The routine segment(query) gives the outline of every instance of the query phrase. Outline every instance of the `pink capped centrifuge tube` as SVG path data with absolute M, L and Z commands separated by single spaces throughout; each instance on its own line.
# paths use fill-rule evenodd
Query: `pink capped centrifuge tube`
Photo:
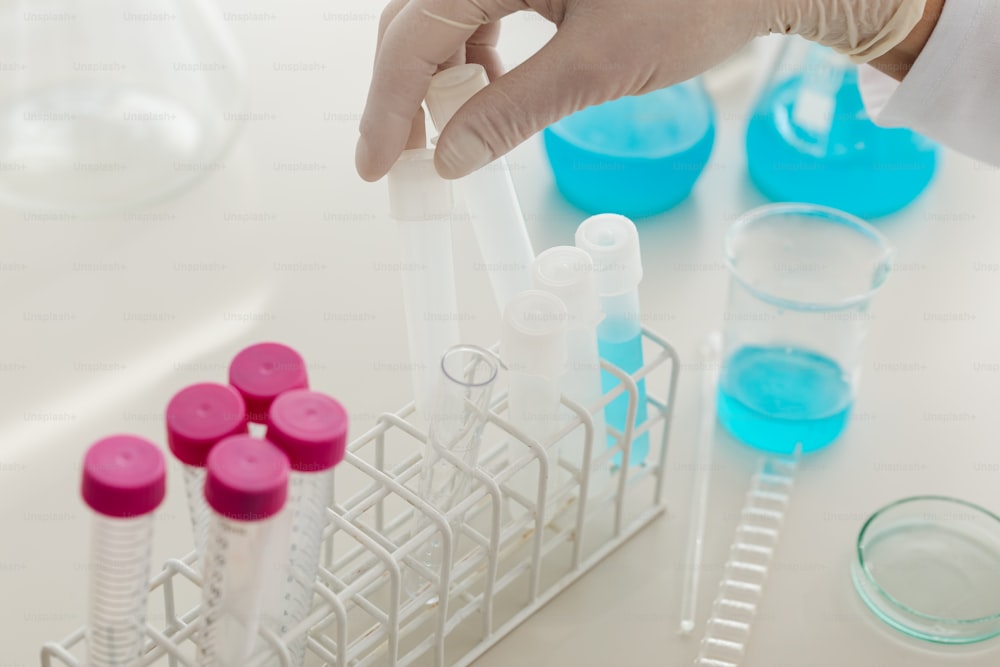
M 168 443 L 171 451 L 183 465 L 184 479 L 192 525 L 195 546 L 199 564 L 203 563 L 209 511 L 204 499 L 205 466 L 210 449 L 226 437 L 247 433 L 247 412 L 242 398 L 237 390 L 230 386 L 214 383 L 202 383 L 189 386 L 174 395 L 167 407 L 166 420 Z
M 86 636 L 88 667 L 115 667 L 134 664 L 143 652 L 154 512 L 165 496 L 165 460 L 159 448 L 143 438 L 129 435 L 116 435 L 102 439 L 89 448 L 84 458 L 82 498 L 94 512 L 92 523 L 89 597 Z

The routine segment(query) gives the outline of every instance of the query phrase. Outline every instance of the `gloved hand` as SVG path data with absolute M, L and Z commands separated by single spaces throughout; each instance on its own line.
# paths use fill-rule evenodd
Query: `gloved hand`
M 394 0 L 383 14 L 372 82 L 361 126 L 355 162 L 360 175 L 371 182 L 384 176 L 423 121 L 419 110 L 432 76 L 441 67 L 470 60 L 485 65 L 493 82 L 462 107 L 446 126 L 437 143 L 435 163 L 441 176 L 458 178 L 494 160 L 545 127 L 577 110 L 627 95 L 639 95 L 687 80 L 718 64 L 754 38 L 771 32 L 794 33 L 837 49 L 860 61 L 875 59 L 903 40 L 920 19 L 926 0 Z M 532 10 L 559 26 L 556 35 L 532 57 L 502 77 L 495 47 L 500 19 L 519 10 Z

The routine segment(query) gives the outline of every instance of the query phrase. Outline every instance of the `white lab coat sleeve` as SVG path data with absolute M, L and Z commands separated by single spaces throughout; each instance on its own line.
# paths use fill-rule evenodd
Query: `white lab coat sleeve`
M 937 25 L 919 57 L 901 84 L 869 66 L 861 67 L 861 89 L 869 113 L 877 124 L 889 127 L 907 127 L 978 160 L 1000 166 L 1000 0 L 947 0 Z

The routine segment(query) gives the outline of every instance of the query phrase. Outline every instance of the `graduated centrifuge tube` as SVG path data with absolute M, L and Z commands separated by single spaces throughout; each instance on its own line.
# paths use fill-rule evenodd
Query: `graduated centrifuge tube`
M 85 455 L 82 488 L 83 499 L 94 512 L 91 539 L 91 570 L 86 637 L 87 651 L 87 667 L 117 667 L 136 664 L 143 650 L 154 512 L 165 496 L 165 460 L 159 449 L 147 440 L 130 435 L 117 435 L 103 439 L 92 445 Z
M 227 438 L 214 447 L 208 457 L 205 496 L 212 513 L 210 523 L 202 590 L 202 627 L 199 633 L 198 666 L 203 667 L 244 667 L 254 651 L 263 612 L 277 603 L 277 592 L 282 569 L 278 560 L 287 553 L 287 522 L 283 520 L 290 466 L 286 454 L 268 441 L 241 435 Z
M 185 388 L 173 396 L 168 405 L 166 413 L 167 438 L 170 449 L 183 466 L 184 478 L 196 552 L 199 565 L 203 564 L 208 523 L 210 513 L 204 498 L 205 467 L 210 449 L 226 437 L 247 433 L 247 415 L 243 399 L 233 387 L 215 383 L 200 383 Z
M 241 395 L 245 403 L 251 427 L 251 432 L 255 435 L 262 434 L 271 403 L 281 394 L 287 391 L 308 387 L 308 377 L 305 363 L 300 354 L 293 349 L 280 343 L 266 342 L 249 346 L 240 351 L 231 362 L 228 374 L 230 383 Z
M 589 410 L 594 426 L 590 471 L 588 477 L 588 497 L 601 495 L 610 483 L 610 464 L 593 464 L 594 459 L 605 452 L 606 432 L 603 409 L 593 410 L 602 397 L 601 370 L 597 336 L 597 327 L 602 318 L 592 259 L 586 251 L 572 246 L 557 246 L 541 253 L 534 262 L 533 277 L 536 289 L 551 293 L 563 301 L 568 311 L 567 333 L 568 363 L 561 382 L 562 393 Z M 581 427 L 572 432 L 563 442 L 560 448 L 560 456 L 582 471 L 587 443 L 585 430 Z
M 396 222 L 399 235 L 404 299 L 414 394 L 418 412 L 426 420 L 438 376 L 438 366 L 443 352 L 459 343 L 458 311 L 452 251 L 451 220 L 453 209 L 452 185 L 437 174 L 433 161 L 434 152 L 429 149 L 405 150 L 388 174 L 390 215 Z
M 305 632 L 293 639 L 287 638 L 287 634 L 306 618 L 311 608 L 328 508 L 332 498 L 334 481 L 333 468 L 344 459 L 348 422 L 348 416 L 341 404 L 329 396 L 308 390 L 295 390 L 280 395 L 271 406 L 268 417 L 267 438 L 288 456 L 292 470 L 289 482 L 288 502 L 291 524 L 291 537 L 284 581 L 282 585 L 281 608 L 275 624 L 279 634 L 286 638 L 293 667 L 302 665 L 305 655 L 307 637 Z
M 601 214 L 589 218 L 580 225 L 575 236 L 576 246 L 585 250 L 593 259 L 598 292 L 604 319 L 598 326 L 599 349 L 602 358 L 629 374 L 633 374 L 643 367 L 642 331 L 639 305 L 638 286 L 642 278 L 642 269 L 638 234 L 634 223 L 624 216 L 613 214 Z M 624 434 L 626 430 L 630 402 L 628 393 L 624 392 L 607 405 L 606 416 L 608 424 Z M 633 438 L 628 465 L 634 466 L 644 464 L 650 447 L 648 433 Z M 639 427 L 646 421 L 647 409 L 645 380 L 637 382 L 638 396 L 635 412 L 634 429 Z M 602 376 L 603 392 L 607 393 L 619 386 L 619 379 L 604 370 Z M 615 445 L 614 438 L 609 434 L 608 445 Z M 617 454 L 615 461 L 619 465 L 622 457 Z
M 534 254 L 506 158 L 502 157 L 460 180 L 458 187 L 471 216 L 473 227 L 500 312 L 515 295 L 531 287 L 530 269 Z M 432 78 L 426 99 L 427 106 L 436 129 L 440 133 L 452 117 L 464 104 L 489 83 L 485 69 L 479 64 L 466 64 L 443 70 Z
M 514 427 L 548 451 L 542 452 L 530 451 L 537 458 L 514 474 L 509 481 L 510 488 L 530 502 L 539 516 L 545 516 L 539 504 L 546 502 L 565 477 L 563 469 L 559 466 L 558 445 L 547 447 L 549 441 L 565 424 L 561 409 L 560 380 L 567 366 L 567 310 L 561 300 L 547 292 L 529 290 L 514 297 L 505 308 L 500 343 L 500 355 L 508 370 L 508 419 Z M 513 464 L 528 452 L 525 444 L 512 439 L 508 447 L 508 463 Z M 519 502 L 511 502 L 510 506 L 513 516 L 523 515 L 525 509 Z M 547 462 L 547 474 L 542 474 L 541 462 Z
M 428 440 L 420 470 L 419 496 L 439 512 L 447 515 L 469 492 L 472 480 L 468 470 L 447 459 L 445 452 L 459 459 L 463 465 L 474 469 L 478 462 L 483 430 L 488 418 L 492 395 L 500 364 L 491 352 L 472 345 L 461 345 L 449 349 L 441 359 L 440 378 L 433 404 L 428 431 Z M 418 547 L 416 558 L 433 574 L 441 574 L 444 545 L 440 532 L 435 531 L 429 539 Z M 408 569 L 404 582 L 407 594 L 418 595 L 426 579 Z M 416 536 L 432 523 L 430 518 L 419 509 L 415 511 L 410 537 Z M 429 602 L 436 603 L 439 596 L 433 596 Z

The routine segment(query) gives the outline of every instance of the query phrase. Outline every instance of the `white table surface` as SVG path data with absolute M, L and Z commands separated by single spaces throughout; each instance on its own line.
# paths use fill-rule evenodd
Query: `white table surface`
M 252 110 L 267 119 L 250 122 L 224 165 L 183 195 L 133 214 L 57 221 L 29 220 L 20 212 L 0 213 L 0 467 L 0 667 L 36 666 L 41 642 L 62 637 L 83 623 L 88 516 L 78 497 L 79 464 L 86 445 L 107 432 L 133 431 L 162 441 L 162 411 L 171 393 L 188 382 L 223 379 L 230 356 L 245 343 L 271 338 L 295 345 L 309 361 L 314 385 L 341 398 L 352 413 L 356 433 L 408 399 L 409 377 L 385 367 L 407 359 L 399 275 L 383 266 L 398 257 L 394 234 L 385 219 L 384 184 L 363 184 L 353 170 L 354 141 L 367 86 L 377 24 L 377 2 L 360 0 L 261 2 L 224 2 L 225 11 L 260 10 L 264 18 L 227 21 L 246 52 L 253 80 Z M 856 598 L 847 564 L 862 520 L 889 501 L 914 494 L 950 494 L 1000 510 L 1000 302 L 1000 170 L 948 153 L 933 189 L 904 213 L 877 223 L 897 246 L 899 266 L 875 304 L 857 413 L 841 442 L 805 460 L 746 660 L 745 667 L 916 667 L 1000 664 L 998 641 L 967 649 L 945 649 L 915 642 L 883 627 Z M 690 200 L 665 215 L 639 222 L 646 275 L 640 291 L 646 322 L 673 341 L 685 362 L 667 475 L 669 512 L 475 663 L 479 667 L 523 664 L 568 667 L 690 665 L 698 641 L 677 636 L 681 563 L 686 535 L 698 390 L 697 343 L 721 322 L 727 279 L 720 260 L 721 235 L 738 214 L 764 201 L 747 183 L 742 145 L 743 118 L 752 90 L 743 85 L 719 97 L 719 136 L 711 162 Z M 717 438 L 699 622 L 704 620 L 757 454 L 720 434 Z M 515 151 L 509 160 L 536 248 L 569 242 L 583 215 L 558 198 L 537 137 Z M 497 318 L 469 229 L 455 228 L 465 339 L 487 344 L 495 339 Z M 158 562 L 187 550 L 188 530 L 181 478 L 173 467 L 167 501 L 159 516 L 154 559 Z M 507 62 L 518 63 L 552 31 L 536 16 L 511 19 L 502 44 Z M 222 265 L 212 272 L 190 271 L 176 265 L 200 262 Z M 293 72 L 278 63 L 320 63 L 319 70 Z M 283 163 L 315 163 L 311 171 L 288 171 Z M 44 312 L 65 317 L 39 321 Z

